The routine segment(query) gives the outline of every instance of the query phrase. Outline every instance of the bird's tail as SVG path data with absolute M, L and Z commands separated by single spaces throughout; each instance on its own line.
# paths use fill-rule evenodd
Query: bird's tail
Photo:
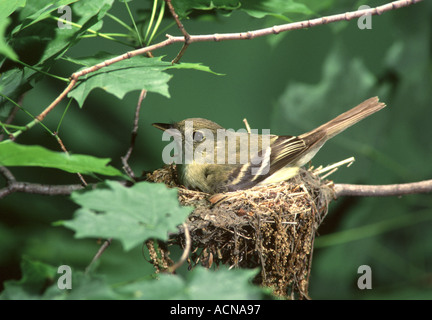
M 311 131 L 298 137 L 304 139 L 311 138 L 315 136 L 324 136 L 324 142 L 331 138 L 363 119 L 387 106 L 385 103 L 379 102 L 379 97 L 372 97 L 353 108 L 343 113 L 332 120 Z

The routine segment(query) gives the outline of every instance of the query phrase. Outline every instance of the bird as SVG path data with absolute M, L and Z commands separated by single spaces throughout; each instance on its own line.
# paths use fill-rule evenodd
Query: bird
M 325 142 L 361 120 L 384 108 L 386 104 L 379 101 L 379 97 L 372 97 L 313 130 L 297 136 L 264 134 L 226 129 L 214 122 L 203 118 L 189 118 L 178 122 L 168 123 L 153 123 L 152 125 L 173 137 L 177 149 L 176 160 L 178 174 L 180 181 L 186 188 L 193 189 L 212 194 L 248 189 L 257 186 L 263 186 L 282 182 L 294 177 L 299 173 L 300 168 L 309 162 L 323 146 Z

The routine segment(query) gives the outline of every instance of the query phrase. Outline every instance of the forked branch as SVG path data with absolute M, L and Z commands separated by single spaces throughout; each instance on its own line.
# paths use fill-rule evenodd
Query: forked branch
M 37 120 L 42 121 L 46 116 L 74 87 L 80 78 L 83 76 L 120 61 L 163 48 L 175 43 L 183 43 L 184 45 L 182 49 L 173 62 L 180 59 L 188 45 L 194 42 L 238 40 L 245 40 L 293 30 L 308 28 L 330 23 L 355 19 L 365 15 L 379 15 L 387 11 L 402 8 L 423 0 L 398 0 L 375 8 L 360 10 L 339 14 L 308 20 L 280 25 L 257 30 L 237 33 L 231 33 L 204 35 L 189 35 L 184 28 L 179 19 L 173 16 L 183 36 L 175 36 L 167 35 L 167 40 L 160 42 L 156 44 L 128 52 L 124 54 L 102 62 L 91 67 L 82 70 L 71 75 L 71 81 L 65 90 L 43 111 L 37 116 Z M 167 1 L 168 7 L 171 3 Z M 171 12 L 175 14 L 174 9 Z

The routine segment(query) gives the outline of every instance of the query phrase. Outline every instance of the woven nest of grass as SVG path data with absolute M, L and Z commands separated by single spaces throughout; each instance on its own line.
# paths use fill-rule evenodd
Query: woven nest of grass
M 258 284 L 272 288 L 275 295 L 295 299 L 308 298 L 308 287 L 314 240 L 317 229 L 327 213 L 329 203 L 333 198 L 334 193 L 328 181 L 323 181 L 310 170 L 302 170 L 298 176 L 284 183 L 238 191 L 212 196 L 208 194 L 183 188 L 178 185 L 175 168 L 171 165 L 147 174 L 147 181 L 164 183 L 171 187 L 178 187 L 179 202 L 183 205 L 192 206 L 196 209 L 190 214 L 186 223 L 192 245 L 188 260 L 190 269 L 199 263 L 207 267 L 222 264 L 232 267 L 249 268 L 260 268 L 260 272 L 253 281 Z M 157 269 L 166 268 L 172 264 L 166 247 L 159 245 L 159 254 L 154 253 L 152 261 Z M 171 235 L 170 240 L 166 245 L 178 244 L 184 248 L 186 243 L 185 231 L 182 225 L 178 233 Z M 155 248 L 148 244 L 151 252 Z

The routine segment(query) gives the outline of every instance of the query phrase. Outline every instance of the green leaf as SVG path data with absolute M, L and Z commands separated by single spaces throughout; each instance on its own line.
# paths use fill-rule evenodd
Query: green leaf
M 91 28 L 96 32 L 102 25 L 102 19 L 112 5 L 113 0 L 99 0 L 89 1 L 63 0 L 57 1 L 41 0 L 28 2 L 19 12 L 19 19 L 9 37 L 8 44 L 0 38 L 0 54 L 4 54 L 11 58 L 17 58 L 11 48 L 18 54 L 20 60 L 40 70 L 48 71 L 54 64 L 54 59 L 62 56 L 66 51 L 80 40 L 81 36 Z M 24 92 L 28 90 L 30 85 L 41 78 L 39 73 L 28 68 L 24 68 L 18 72 L 16 68 L 8 71 L 9 75 L 17 73 L 17 79 L 7 79 L 6 74 L 1 75 L 0 85 L 2 89 L 2 93 L 15 100 Z M 72 10 L 72 22 L 77 24 L 70 29 L 58 27 L 56 19 L 44 19 L 51 15 L 59 18 L 62 14 L 57 13 L 56 9 L 65 4 L 71 4 Z M 6 26 L 7 20 L 0 18 L 0 33 Z M 9 81 L 7 91 L 3 91 L 4 86 L 3 81 Z M 7 103 L 0 99 L 0 107 Z
M 33 65 L 41 65 L 49 59 L 62 54 L 79 40 L 81 35 L 85 33 L 91 28 L 95 31 L 102 27 L 102 19 L 107 12 L 112 7 L 113 0 L 78 1 L 76 0 L 60 0 L 53 3 L 47 0 L 33 1 L 20 11 L 20 20 L 11 33 L 12 35 L 12 46 L 19 52 L 28 53 L 29 50 L 36 50 L 31 62 L 27 61 L 26 62 Z M 52 16 L 60 18 L 63 14 L 57 12 L 58 8 L 68 4 L 72 9 L 72 21 L 75 25 L 70 28 L 60 28 L 56 20 L 47 18 Z M 52 62 L 47 62 L 51 66 Z
M 78 24 L 82 25 L 90 23 L 89 28 L 97 22 L 101 20 L 111 8 L 115 0 L 93 0 L 91 1 L 78 1 L 73 7 L 75 13 L 82 17 L 78 20 Z M 93 30 L 98 30 L 99 28 L 92 27 Z M 91 19 L 95 19 L 92 23 Z
M 30 1 L 20 13 L 20 18 L 23 22 L 14 29 L 12 33 L 13 34 L 49 17 L 52 15 L 60 17 L 62 14 L 58 12 L 59 8 L 70 5 L 73 10 L 73 22 L 79 25 L 83 25 L 88 22 L 91 18 L 96 16 L 98 21 L 102 18 L 111 7 L 114 0 L 97 0 L 89 1 L 67 0 L 57 0 L 54 4 L 52 0 L 40 0 L 36 1 Z M 80 19 L 76 19 L 78 15 Z M 73 32 L 77 32 L 76 28 Z
M 170 65 L 166 68 L 169 69 L 191 69 L 199 71 L 208 72 L 217 75 L 225 75 L 223 74 L 214 72 L 207 66 L 205 66 L 199 63 L 180 63 L 178 64 Z
M 290 14 L 301 14 L 310 15 L 314 13 L 305 4 L 297 2 L 293 0 L 247 0 L 242 2 L 241 9 L 251 16 L 257 18 L 262 18 L 269 15 L 288 21 L 292 21 L 289 17 Z
M 57 14 L 58 8 L 69 5 L 79 0 L 58 0 L 54 4 L 52 0 L 39 0 L 37 1 L 30 1 L 20 13 L 20 17 L 24 22 L 20 25 L 12 32 L 13 34 L 19 31 L 49 17 L 53 11 Z
M 62 300 L 67 299 L 71 300 L 80 299 L 114 299 L 119 297 L 117 295 L 101 276 L 85 275 L 81 272 L 72 270 L 71 275 L 72 289 L 59 289 L 57 282 L 63 273 L 58 273 L 58 268 L 38 261 L 34 261 L 24 257 L 21 263 L 22 278 L 19 280 L 9 280 L 4 283 L 4 290 L 0 295 L 0 300 L 32 300 L 39 299 Z
M 96 174 L 100 174 L 110 176 L 122 176 L 121 172 L 115 168 L 107 165 L 111 159 L 103 159 L 85 155 L 68 155 L 62 152 L 54 152 L 40 146 L 31 146 L 21 145 L 8 140 L 7 140 L 0 143 L 0 166 L 34 166 L 60 169 L 71 173 Z
M 157 280 L 152 280 L 140 281 L 123 286 L 116 290 L 127 299 L 158 300 L 164 299 L 187 300 L 246 300 L 259 299 L 264 297 L 265 291 L 257 286 L 251 285 L 251 279 L 256 275 L 257 271 L 253 270 L 238 269 L 228 270 L 224 268 L 214 271 L 201 267 L 197 267 L 188 273 L 186 280 L 177 275 L 161 274 Z
M 43 263 L 24 258 L 21 264 L 22 278 L 19 280 L 9 280 L 4 283 L 4 290 L 0 295 L 0 300 L 17 300 L 40 299 L 47 287 L 55 281 L 57 270 L 53 267 Z
M 7 0 L 9 1 L 4 1 L 0 2 L 0 21 L 9 16 L 18 9 L 18 8 L 23 7 L 26 5 L 26 0 Z
M 182 1 L 173 1 L 173 6 L 176 12 L 181 19 L 185 17 L 194 10 L 203 10 L 208 11 L 216 9 L 224 10 L 229 11 L 238 9 L 240 6 L 240 0 L 184 0 Z
M 148 91 L 158 93 L 169 98 L 168 86 L 168 82 L 172 76 L 163 71 L 170 69 L 181 69 L 183 68 L 211 72 L 209 68 L 199 64 L 189 63 L 173 65 L 169 62 L 161 61 L 162 57 L 152 58 L 146 58 L 141 56 L 137 56 L 130 59 L 124 60 L 101 69 L 85 76 L 78 84 L 68 95 L 76 100 L 81 107 L 87 96 L 93 89 L 100 88 L 120 99 L 124 97 L 126 93 L 136 90 L 146 89 Z M 68 60 L 86 65 L 93 65 L 96 63 L 94 57 L 89 58 L 77 59 L 70 59 Z M 98 56 L 102 58 L 99 62 L 109 58 L 101 52 Z
M 4 283 L 4 289 L 0 294 L 0 300 L 25 300 L 48 299 L 53 300 L 118 299 L 155 300 L 166 299 L 199 300 L 254 300 L 270 297 L 269 290 L 252 285 L 251 281 L 256 274 L 257 270 L 228 269 L 224 268 L 214 271 L 201 267 L 195 268 L 187 274 L 186 279 L 178 275 L 166 274 L 159 275 L 157 279 L 141 279 L 131 283 L 111 285 L 106 276 L 87 274 L 71 269 L 71 289 L 59 289 L 58 280 L 63 274 L 58 272 L 58 268 L 38 261 L 34 261 L 24 257 L 21 263 L 22 276 L 20 280 L 9 280 Z
M 88 57 L 87 57 L 74 58 L 69 56 L 64 56 L 62 59 L 66 61 L 70 62 L 83 67 L 90 67 L 103 61 L 114 57 L 116 56 L 112 54 L 105 51 L 100 51 L 95 54 Z
M 12 60 L 17 60 L 18 58 L 17 54 L 7 45 L 7 40 L 5 40 L 5 31 L 11 20 L 9 16 L 19 8 L 26 6 L 26 0 L 11 0 L 7 1 L 1 1 L 0 4 L 0 55 L 3 55 Z
M 101 276 L 84 274 L 79 271 L 73 271 L 72 284 L 71 290 L 61 290 L 62 296 L 58 298 L 70 300 L 113 300 L 119 298 L 112 288 L 107 282 L 105 278 Z M 49 288 L 54 291 L 59 291 L 56 286 L 55 288 Z
M 10 22 L 10 18 L 3 18 L 5 19 L 0 19 L 0 55 L 3 55 L 12 60 L 16 60 L 18 59 L 18 55 L 14 52 L 12 48 L 8 46 L 4 38 L 5 31 Z
M 78 1 L 71 6 L 73 10 L 72 14 L 73 22 L 80 26 L 80 29 L 74 26 L 70 29 L 65 29 L 55 28 L 56 34 L 48 44 L 40 61 L 41 62 L 45 61 L 52 57 L 63 53 L 80 39 L 80 36 L 87 32 L 88 29 L 95 31 L 99 30 L 102 26 L 102 19 L 111 7 L 113 3 L 113 0 L 99 0 L 95 1 Z M 58 14 L 59 18 L 60 14 Z M 56 23 L 58 22 L 52 21 Z
M 138 183 L 128 188 L 117 182 L 107 181 L 103 188 L 99 188 L 85 192 L 76 192 L 72 194 L 72 199 L 83 207 L 75 212 L 74 219 L 57 223 L 76 231 L 76 238 L 94 237 L 99 238 L 113 238 L 118 240 L 122 243 L 125 250 L 129 250 L 149 238 L 168 239 L 168 232 L 175 232 L 177 226 L 183 222 L 191 211 L 192 207 L 181 207 L 178 202 L 176 189 L 170 189 L 164 185 L 145 182 Z
M 81 108 L 88 94 L 95 88 L 100 88 L 122 100 L 125 94 L 131 91 L 145 89 L 149 91 L 158 93 L 167 97 L 169 97 L 167 81 L 172 77 L 162 71 L 167 67 L 158 59 L 151 59 L 140 57 L 134 59 L 121 61 L 92 73 L 85 76 L 73 90 L 67 96 L 73 97 L 78 103 Z
M 29 90 L 31 86 L 28 79 L 34 75 L 35 71 L 28 68 L 21 69 L 15 68 L 0 74 L 0 81 L 1 93 L 6 96 L 12 100 L 17 100 L 20 95 Z M 8 117 L 10 109 L 13 105 L 10 101 L 2 96 L 0 96 L 0 119 Z
M 310 15 L 314 13 L 305 4 L 292 0 L 245 0 L 241 1 L 237 0 L 184 0 L 182 1 L 174 1 L 173 5 L 180 18 L 184 18 L 194 10 L 208 11 L 217 9 L 226 12 L 237 10 L 240 10 L 255 18 L 262 18 L 268 16 L 273 16 L 282 19 L 286 21 L 290 21 L 289 16 L 293 14 L 301 14 Z

